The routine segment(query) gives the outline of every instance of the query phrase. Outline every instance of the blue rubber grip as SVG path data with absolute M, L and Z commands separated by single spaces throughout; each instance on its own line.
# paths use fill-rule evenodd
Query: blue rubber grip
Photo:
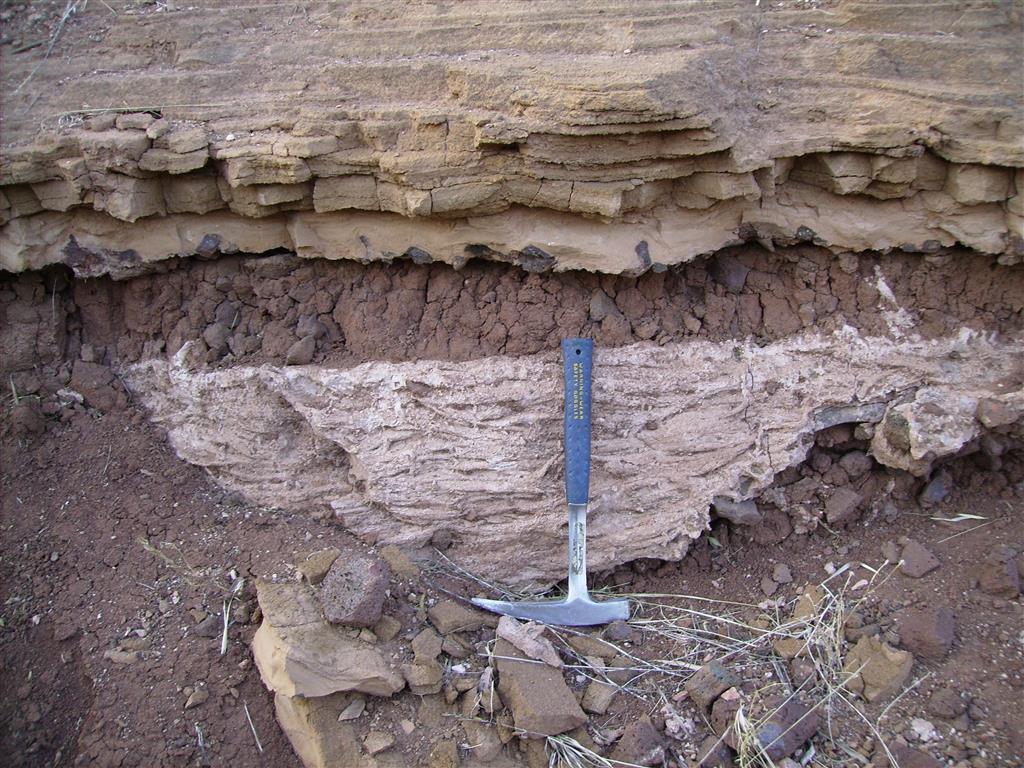
M 593 340 L 576 338 L 562 340 L 565 387 L 564 410 L 565 475 L 567 500 L 569 504 L 588 504 L 591 451 L 591 384 L 593 353 Z

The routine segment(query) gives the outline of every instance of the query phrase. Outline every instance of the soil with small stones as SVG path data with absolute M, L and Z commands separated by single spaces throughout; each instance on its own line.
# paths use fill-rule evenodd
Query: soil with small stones
M 308 552 L 334 545 L 347 552 L 359 546 L 337 526 L 247 505 L 216 488 L 199 469 L 180 462 L 134 406 L 104 414 L 79 409 L 67 420 L 47 422 L 44 434 L 17 439 L 6 428 L 2 444 L 3 549 L 0 558 L 0 668 L 8 694 L 0 702 L 2 748 L 12 765 L 299 765 L 274 719 L 272 700 L 252 666 L 248 646 L 254 627 L 253 577 L 293 578 L 295 562 Z M 823 529 L 767 547 L 753 543 L 758 532 L 721 521 L 681 564 L 641 561 L 604 579 L 634 591 L 678 593 L 753 604 L 765 602 L 761 581 L 784 562 L 794 577 L 772 599 L 793 597 L 805 583 L 819 583 L 831 568 L 851 563 L 855 580 L 871 574 L 858 563 L 880 566 L 884 547 L 907 535 L 933 551 L 941 566 L 919 580 L 896 574 L 875 591 L 863 617 L 891 634 L 896 613 L 903 607 L 950 607 L 958 625 L 952 651 L 941 661 L 917 659 L 912 678 L 923 680 L 889 712 L 882 729 L 894 738 L 908 729 L 911 717 L 927 718 L 939 728 L 942 739 L 923 748 L 954 761 L 974 759 L 973 765 L 1009 765 L 1024 750 L 1018 708 L 1024 682 L 1020 600 L 988 595 L 978 587 L 980 562 L 1002 545 L 1024 552 L 1021 524 L 1024 471 L 1013 456 L 994 474 L 969 459 L 951 465 L 954 489 L 947 502 L 924 513 L 912 500 L 897 500 L 895 514 L 867 516 L 836 536 Z M 389 702 L 372 700 L 359 728 L 394 732 L 411 766 L 422 762 L 436 738 L 462 735 L 437 696 L 422 700 L 406 692 Z M 384 611 L 403 620 L 402 639 L 422 628 L 422 602 L 446 598 L 435 587 L 460 585 L 429 576 L 404 586 L 389 597 Z M 606 733 L 628 724 L 650 706 L 619 694 L 606 715 L 592 717 L 591 725 Z M 248 580 L 228 635 L 227 653 L 220 655 L 220 611 L 235 573 Z M 929 701 L 941 688 L 956 691 L 969 706 L 951 735 L 950 723 L 931 713 Z M 653 657 L 672 651 L 663 642 L 638 633 L 631 652 Z M 961 523 L 938 522 L 962 511 L 985 518 Z M 208 692 L 205 702 L 186 710 L 186 702 L 195 689 Z M 867 734 L 850 724 L 849 743 L 860 744 Z M 406 737 L 398 723 L 409 718 L 418 727 Z M 259 751 L 246 717 L 246 706 L 263 750 Z M 667 679 L 665 693 L 672 696 L 681 686 Z
M 900 319 L 878 311 L 880 292 L 891 292 L 895 306 L 914 308 L 914 331 L 924 338 L 954 335 L 966 328 L 987 332 L 1015 332 L 1024 309 L 1024 271 L 999 266 L 992 257 L 956 251 L 928 261 L 916 255 L 848 255 L 839 260 L 823 249 L 807 245 L 768 252 L 757 246 L 741 246 L 689 264 L 633 277 L 576 272 L 528 274 L 514 266 L 474 260 L 458 271 L 444 264 L 418 265 L 408 261 L 367 264 L 300 259 L 291 254 L 179 261 L 157 265 L 158 272 L 124 280 L 75 280 L 62 268 L 0 278 L 0 349 L 20 391 L 33 393 L 37 377 L 25 372 L 40 359 L 85 358 L 101 363 L 128 364 L 150 356 L 174 354 L 188 340 L 203 340 L 210 364 L 291 362 L 346 366 L 370 360 L 469 359 L 495 355 L 528 355 L 547 349 L 553 336 L 588 336 L 604 348 L 649 340 L 659 343 L 753 337 L 766 343 L 804 331 L 828 332 L 850 325 L 869 335 L 901 334 Z

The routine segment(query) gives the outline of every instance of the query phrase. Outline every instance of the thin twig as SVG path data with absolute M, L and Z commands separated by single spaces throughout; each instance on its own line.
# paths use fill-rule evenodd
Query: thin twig
M 49 57 L 68 19 L 75 14 L 80 0 L 68 0 L 66 7 L 50 39 L 49 45 L 43 57 L 24 80 L 14 90 L 11 94 L 16 94 L 27 84 Z
M 986 526 L 990 525 L 995 521 L 990 521 L 959 532 L 939 540 L 935 543 L 940 544 L 960 536 L 977 530 Z
M 246 702 L 243 700 L 243 707 L 249 726 L 254 738 L 258 752 L 263 753 L 263 748 L 257 733 L 252 719 Z

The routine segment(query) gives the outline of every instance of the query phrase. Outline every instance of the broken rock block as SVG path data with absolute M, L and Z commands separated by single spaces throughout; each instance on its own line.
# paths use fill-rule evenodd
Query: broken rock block
M 909 609 L 897 614 L 897 627 L 900 637 L 900 644 L 916 655 L 937 661 L 945 657 L 949 652 L 955 640 L 955 617 L 952 610 L 946 606 L 937 608 Z
M 439 693 L 442 687 L 443 669 L 435 659 L 418 659 L 411 664 L 403 665 L 402 672 L 411 692 L 416 695 L 425 696 Z
M 343 691 L 358 691 L 378 696 L 389 696 L 405 687 L 405 680 L 389 666 L 379 651 L 364 642 L 352 639 L 324 619 L 312 589 L 301 583 L 276 584 L 262 581 L 257 583 L 257 596 L 264 618 L 252 641 L 253 654 L 264 683 L 269 689 L 286 696 L 320 697 Z
M 1015 561 L 1015 553 L 1009 547 L 999 546 L 988 553 L 982 565 L 979 577 L 979 586 L 982 591 L 995 596 L 1012 599 L 1021 593 L 1021 579 L 1020 572 Z
M 335 559 L 322 583 L 320 597 L 325 617 L 333 623 L 356 627 L 372 627 L 380 620 L 390 576 L 386 563 L 376 557 L 359 555 Z
M 498 617 L 471 609 L 453 601 L 441 601 L 428 609 L 428 618 L 440 634 L 445 635 L 455 632 L 470 631 L 477 630 L 485 626 L 496 627 L 498 622 Z
M 707 710 L 721 694 L 730 688 L 739 686 L 742 682 L 737 675 L 717 661 L 705 665 L 686 681 L 685 688 L 691 699 L 700 707 Z
M 1002 202 L 1008 198 L 1010 186 L 1010 177 L 1008 169 L 974 164 L 951 164 L 947 173 L 945 191 L 958 202 L 967 205 L 974 205 L 993 202 Z
M 501 699 L 511 709 L 516 728 L 533 735 L 556 735 L 573 729 L 585 723 L 587 718 L 559 670 L 547 665 L 528 658 L 506 640 L 498 639 L 494 651 L 499 678 L 498 688 Z
M 818 712 L 793 699 L 782 703 L 776 701 L 769 706 L 770 715 L 765 720 L 759 720 L 756 732 L 758 741 L 765 754 L 773 761 L 778 761 L 793 754 L 802 745 L 813 737 L 821 723 L 821 717 Z
M 914 658 L 910 652 L 897 650 L 876 637 L 862 636 L 855 646 L 848 653 L 844 661 L 843 673 L 850 677 L 847 685 L 850 689 L 863 695 L 867 701 L 872 702 L 892 695 L 898 692 L 910 674 Z
M 355 768 L 372 768 L 377 764 L 371 757 L 364 755 L 352 725 L 338 720 L 341 713 L 350 703 L 351 696 L 347 694 L 336 694 L 316 698 L 294 697 L 279 694 L 275 696 L 275 709 L 278 722 L 305 768 L 336 768 L 340 766 Z
M 618 742 L 610 757 L 613 764 L 618 763 L 637 766 L 659 766 L 663 764 L 665 757 L 664 740 L 655 728 L 649 718 L 645 717 L 629 725 Z

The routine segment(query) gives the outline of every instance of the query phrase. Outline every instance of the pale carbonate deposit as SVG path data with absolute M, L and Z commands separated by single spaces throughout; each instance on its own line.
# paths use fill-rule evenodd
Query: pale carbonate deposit
M 190 358 L 196 344 L 190 342 L 170 361 L 151 361 L 132 367 L 126 375 L 182 458 L 207 468 L 220 483 L 262 503 L 307 512 L 330 512 L 368 542 L 424 547 L 443 529 L 455 540 L 451 556 L 478 573 L 513 581 L 552 580 L 564 572 L 564 497 L 561 460 L 561 364 L 554 354 L 452 363 L 367 363 L 344 371 L 310 367 L 237 366 L 224 370 L 203 370 Z M 750 498 L 769 487 L 776 474 L 803 461 L 817 431 L 843 423 L 876 425 L 871 451 L 881 464 L 926 475 L 933 461 L 953 455 L 991 429 L 1014 424 L 1024 411 L 1024 396 L 1018 379 L 1024 342 L 996 344 L 981 336 L 915 343 L 863 337 L 847 329 L 832 336 L 802 335 L 763 347 L 746 342 L 635 345 L 599 352 L 596 363 L 591 535 L 593 564 L 598 570 L 641 557 L 677 559 L 706 527 L 714 497 Z

